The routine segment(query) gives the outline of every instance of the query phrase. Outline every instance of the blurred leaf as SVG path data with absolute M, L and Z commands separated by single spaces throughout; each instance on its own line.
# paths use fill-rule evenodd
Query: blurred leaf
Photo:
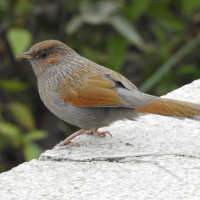
M 83 56 L 89 58 L 87 59 L 91 59 L 91 60 L 100 64 L 108 61 L 108 56 L 100 52 L 96 49 L 88 45 L 82 45 L 80 49 L 81 49 L 81 53 Z
M 85 22 L 96 25 L 98 24 L 105 23 L 109 18 L 109 17 L 117 11 L 118 11 L 119 5 L 114 1 L 107 1 L 103 0 L 105 1 L 98 1 L 94 3 L 95 2 L 89 1 L 82 1 L 80 5 L 80 10 L 83 18 Z
M 31 131 L 24 136 L 27 140 L 31 141 L 38 140 L 46 138 L 47 135 L 45 131 L 39 130 L 35 130 Z
M 80 6 L 80 2 L 79 1 L 69 0 L 68 2 L 67 0 L 67 5 L 69 10 L 73 12 L 76 12 L 78 7 Z
M 180 5 L 182 9 L 183 13 L 184 13 L 188 14 L 192 12 L 199 7 L 200 3 L 200 1 L 198 0 L 182 0 L 181 4 Z
M 193 65 L 189 65 L 189 64 L 187 65 L 183 65 L 176 70 L 177 74 L 180 75 L 184 75 L 193 74 L 191 75 L 195 76 L 196 79 L 198 79 L 200 74 L 200 70 L 197 66 Z
M 184 27 L 184 22 L 175 16 L 170 12 L 169 5 L 169 1 L 155 1 L 157 2 L 150 7 L 152 8 L 148 10 L 149 14 L 155 21 L 159 22 L 159 24 L 163 26 L 169 31 L 182 31 Z
M 16 93 L 21 92 L 27 89 L 28 89 L 29 85 L 28 87 L 28 84 L 15 79 L 9 80 L 3 79 L 5 80 L 0 80 L 0 87 L 5 90 L 11 92 Z
M 31 13 L 34 7 L 33 5 L 33 1 L 25 0 L 16 0 L 18 1 L 14 1 L 16 2 L 14 8 L 13 8 L 17 15 L 18 16 L 26 17 L 27 14 L 31 15 Z
M 137 18 L 144 13 L 145 13 L 145 12 L 149 7 L 152 3 L 152 0 L 146 0 L 140 1 L 136 0 L 132 1 L 134 0 L 130 1 L 128 6 L 124 7 L 125 12 L 126 12 L 131 20 L 135 21 L 136 19 Z
M 81 22 L 81 18 L 82 16 L 84 22 L 91 24 L 97 25 L 99 24 L 108 23 L 110 24 L 122 35 L 130 42 L 133 44 L 137 45 L 139 48 L 143 49 L 144 45 L 142 41 L 142 39 L 135 29 L 129 24 L 127 20 L 120 15 L 116 14 L 119 9 L 119 4 L 114 1 L 98 1 L 97 3 L 93 3 L 90 1 L 83 1 L 80 6 L 81 12 L 81 17 L 76 18 L 71 21 L 67 28 L 69 32 L 69 30 L 76 31 L 80 26 Z
M 81 26 L 83 23 L 83 18 L 82 20 L 81 16 L 78 16 L 78 15 L 74 17 L 68 22 L 66 29 L 67 33 L 72 34 L 76 32 Z
M 15 120 L 25 128 L 29 130 L 31 130 L 35 128 L 35 123 L 32 115 L 30 111 L 27 106 L 24 105 L 20 103 L 14 102 L 16 103 L 10 103 L 9 105 L 9 109 L 11 113 Z
M 172 56 L 162 65 L 160 67 L 148 80 L 144 82 L 140 89 L 143 92 L 148 92 L 162 77 L 166 72 L 170 69 L 182 58 L 186 55 L 193 49 L 200 45 L 200 34 L 194 38 L 194 39 L 187 43 L 178 51 Z
M 0 3 L 0 10 L 5 11 L 8 5 L 8 1 L 6 0 L 1 0 Z
M 10 137 L 9 139 L 6 137 L 0 132 L 0 148 L 2 148 L 7 145 L 7 143 L 10 141 Z
M 23 153 L 26 161 L 29 161 L 33 159 L 37 159 L 42 152 L 41 148 L 38 146 L 32 143 L 25 143 L 23 147 Z
M 119 15 L 114 15 L 109 19 L 109 23 L 121 34 L 131 43 L 136 45 L 140 48 L 143 49 L 144 45 L 142 39 L 138 33 L 126 20 L 126 19 Z
M 153 24 L 151 27 L 151 29 L 155 35 L 159 43 L 159 47 L 163 50 L 158 52 L 161 54 L 161 55 L 163 59 L 166 59 L 168 57 L 170 48 L 169 49 L 170 45 L 168 44 L 170 44 L 167 40 L 165 33 L 157 24 Z
M 127 46 L 127 42 L 117 35 L 112 35 L 108 40 L 108 42 L 106 46 L 107 48 L 107 53 L 109 57 L 109 59 L 108 66 L 116 71 L 119 71 L 120 69 L 120 65 L 121 65 L 123 60 L 124 60 L 125 55 Z
M 177 85 L 173 82 L 171 74 L 170 74 L 165 77 L 163 77 L 162 81 L 158 82 L 160 83 L 156 85 L 154 89 L 154 90 L 158 96 L 164 95 L 165 94 L 171 91 L 172 91 L 177 88 Z
M 11 28 L 7 33 L 7 37 L 12 49 L 13 53 L 15 56 L 19 54 L 20 53 L 24 52 L 29 46 L 31 44 L 32 36 L 27 30 L 23 29 Z
M 169 38 L 169 34 L 166 33 L 165 29 L 163 29 L 157 24 L 155 24 L 151 26 L 151 30 L 152 30 L 156 37 L 159 42 L 158 48 L 159 46 L 160 50 L 158 50 L 158 54 L 160 54 L 160 55 L 163 60 L 168 58 L 168 57 L 176 46 L 183 40 L 184 40 L 184 38 L 183 34 L 174 34 L 173 37 Z M 170 43 L 169 41 L 170 39 Z
M 0 125 L 0 134 L 13 140 L 17 140 L 21 139 L 22 134 L 20 129 L 16 126 L 6 122 L 2 122 L 1 120 Z
M 157 20 L 168 29 L 172 31 L 179 31 L 183 30 L 184 26 L 183 22 L 179 20 L 174 17 L 175 18 L 168 19 L 164 18 L 160 19 Z

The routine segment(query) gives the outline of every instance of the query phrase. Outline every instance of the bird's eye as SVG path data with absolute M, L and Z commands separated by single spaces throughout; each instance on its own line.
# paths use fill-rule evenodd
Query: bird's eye
M 41 58 L 44 59 L 50 54 L 48 53 L 44 52 L 40 54 Z

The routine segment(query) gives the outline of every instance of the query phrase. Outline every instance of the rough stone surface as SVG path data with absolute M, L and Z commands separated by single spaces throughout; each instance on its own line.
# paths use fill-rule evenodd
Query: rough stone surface
M 90 200 L 97 199 L 135 199 L 139 200 L 146 199 L 167 199 L 165 200 L 174 199 L 200 200 L 200 122 L 197 120 L 154 115 L 143 115 L 135 121 L 119 121 L 108 127 L 102 129 L 110 132 L 114 137 L 108 136 L 104 138 L 97 136 L 85 135 L 77 137 L 74 141 L 80 143 L 81 147 L 67 146 L 56 146 L 53 150 L 49 150 L 43 153 L 38 160 L 33 160 L 23 164 L 7 172 L 0 174 L 0 200 L 45 200 L 86 199 Z M 189 101 L 200 104 L 200 79 L 192 83 L 170 93 L 165 97 Z

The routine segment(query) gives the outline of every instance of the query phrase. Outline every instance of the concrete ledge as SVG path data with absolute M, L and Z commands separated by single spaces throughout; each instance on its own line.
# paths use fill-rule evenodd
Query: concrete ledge
M 101 129 L 110 131 L 113 137 L 108 136 L 104 138 L 97 136 L 84 135 L 77 137 L 74 141 L 80 143 L 81 147 L 68 146 L 56 147 L 43 153 L 38 160 L 32 160 L 31 162 L 25 163 L 7 172 L 0 174 L 0 200 L 6 200 L 13 199 L 28 200 L 32 199 L 36 200 L 77 199 L 140 199 L 188 199 L 193 200 L 200 199 L 200 121 L 196 120 L 154 115 L 143 115 L 135 121 L 119 121 L 108 127 Z M 200 104 L 200 79 L 192 83 L 170 93 L 165 97 L 188 101 Z

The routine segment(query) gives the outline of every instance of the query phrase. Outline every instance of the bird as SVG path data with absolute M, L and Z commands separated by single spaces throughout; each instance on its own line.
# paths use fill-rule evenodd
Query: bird
M 73 124 L 81 129 L 68 137 L 59 144 L 63 145 L 70 144 L 75 144 L 72 140 L 76 137 L 82 134 L 96 134 L 103 136 L 111 133 L 98 131 L 99 128 L 107 126 L 116 121 L 126 119 L 133 120 L 137 118 L 140 113 L 149 114 L 186 117 L 199 119 L 200 113 L 200 105 L 183 101 L 158 97 L 140 92 L 134 84 L 122 75 L 110 69 L 100 65 L 82 56 L 77 53 L 67 45 L 57 40 L 46 40 L 35 44 L 27 51 L 19 54 L 17 58 L 25 58 L 29 60 L 37 79 L 37 83 L 40 97 L 47 108 L 55 115 L 62 120 L 70 124 Z

